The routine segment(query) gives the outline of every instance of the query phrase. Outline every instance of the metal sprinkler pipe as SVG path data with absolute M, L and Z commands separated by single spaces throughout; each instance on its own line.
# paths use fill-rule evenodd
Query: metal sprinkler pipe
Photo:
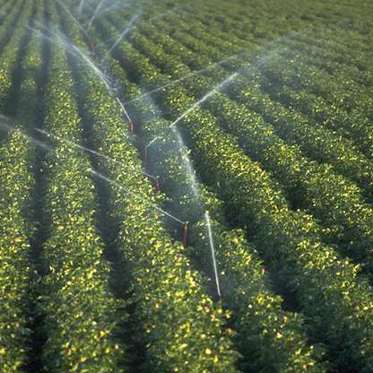
M 162 138 L 158 137 L 160 136 L 156 136 L 156 137 L 149 142 L 149 143 L 144 146 L 144 160 L 145 164 L 147 164 L 148 158 L 148 148 L 152 145 L 158 140 Z
M 116 97 L 116 100 L 120 106 L 122 110 L 122 111 L 126 118 L 128 122 L 129 128 L 130 133 L 134 133 L 134 124 L 131 118 L 128 113 L 119 97 Z
M 156 191 L 159 192 L 161 191 L 160 182 L 159 178 L 157 176 L 155 183 Z
M 183 224 L 182 231 L 182 243 L 185 249 L 186 248 L 188 247 L 189 229 L 189 224 L 190 223 L 186 222 Z
M 187 247 L 188 240 L 188 225 L 189 223 L 182 220 L 173 215 L 169 212 L 161 208 L 156 204 L 154 203 L 150 203 L 151 207 L 153 208 L 163 215 L 171 219 L 181 225 L 182 225 L 183 229 L 183 233 L 182 240 L 184 247 Z M 124 191 L 126 194 L 130 195 L 137 196 L 137 193 L 135 192 L 130 191 L 117 182 L 113 180 L 98 172 L 91 168 L 88 168 L 88 171 L 94 175 L 96 177 L 100 178 L 100 179 L 105 181 L 112 185 L 113 185 Z

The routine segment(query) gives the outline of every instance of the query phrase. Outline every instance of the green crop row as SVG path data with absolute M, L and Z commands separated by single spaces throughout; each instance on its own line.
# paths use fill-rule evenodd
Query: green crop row
M 1 53 L 0 70 L 0 111 L 4 112 L 6 102 L 6 98 L 12 83 L 11 78 L 11 72 L 16 60 L 20 41 L 25 32 L 24 27 L 16 27 L 13 33 L 11 40 Z M 7 28 L 11 26 L 15 18 L 21 23 L 26 24 L 31 13 L 32 9 L 32 2 L 28 2 L 19 0 L 20 4 L 18 10 L 16 5 L 14 7 L 2 26 L 4 34 L 8 31 Z M 16 14 L 12 14 L 14 10 Z
M 163 226 L 159 212 L 156 208 L 160 198 L 154 193 L 153 188 L 142 172 L 141 163 L 131 142 L 126 123 L 118 103 L 107 91 L 104 85 L 87 72 L 85 66 L 80 65 L 81 70 L 80 75 L 84 89 L 84 109 L 89 117 L 92 135 L 97 150 L 114 161 L 102 161 L 100 169 L 111 181 L 113 212 L 121 223 L 118 243 L 131 268 L 133 294 L 130 298 L 137 304 L 137 313 L 141 323 L 138 327 L 145 336 L 147 352 L 147 367 L 157 371 L 196 371 L 200 372 L 217 371 L 236 371 L 234 365 L 238 354 L 232 350 L 232 344 L 229 331 L 224 331 L 223 326 L 228 316 L 219 305 L 215 305 L 203 291 L 199 274 L 193 270 L 181 244 L 172 242 Z M 84 45 L 78 35 L 74 34 L 73 41 L 80 46 Z M 75 29 L 70 23 L 69 30 Z
M 250 160 L 232 143 L 233 139 L 220 131 L 213 117 L 201 109 L 197 109 L 179 121 L 192 147 L 193 156 L 199 159 L 198 167 L 210 185 L 214 186 L 231 210 L 232 215 L 236 215 L 244 226 L 249 221 L 261 254 L 273 263 L 282 279 L 294 292 L 302 311 L 307 317 L 312 336 L 329 344 L 330 353 L 334 356 L 337 366 L 343 367 L 354 366 L 362 369 L 372 367 L 370 342 L 373 330 L 370 315 L 373 305 L 368 285 L 365 281 L 358 280 L 359 267 L 339 258 L 331 248 L 322 244 L 318 238 L 319 230 L 311 218 L 303 213 L 290 211 L 284 199 L 263 170 Z M 127 44 L 123 44 L 117 52 L 117 57 L 133 76 L 150 88 L 157 87 L 170 81 L 159 73 L 144 57 Z M 164 89 L 161 93 L 164 107 L 172 109 L 175 116 L 183 113 L 193 105 L 194 101 L 183 89 L 173 87 Z
M 277 75 L 277 81 L 273 80 L 274 76 L 268 76 L 262 80 L 262 84 L 265 88 L 268 91 L 281 102 L 289 107 L 295 107 L 316 122 L 341 133 L 355 142 L 355 143 L 367 156 L 371 157 L 373 146 L 373 140 L 371 126 L 369 119 L 365 117 L 365 113 L 355 108 L 349 112 L 343 109 L 336 104 L 329 104 L 323 97 L 314 94 L 305 89 L 300 89 L 297 91 L 288 88 L 283 80 Z
M 283 45 L 287 48 L 283 50 L 286 53 L 288 49 L 294 55 L 303 60 L 306 65 L 317 69 L 322 73 L 338 77 L 342 75 L 346 76 L 347 82 L 340 81 L 342 84 L 351 83 L 359 84 L 363 90 L 366 90 L 372 81 L 372 76 L 368 69 L 368 65 L 366 53 L 361 52 L 361 56 L 357 57 L 349 53 L 349 48 L 340 45 L 332 51 L 333 42 L 322 39 L 320 34 L 320 39 L 314 40 L 311 36 L 299 34 L 295 34 L 291 37 L 283 39 Z
M 113 336 L 116 326 L 125 316 L 121 310 L 122 302 L 114 298 L 109 289 L 110 268 L 103 258 L 104 245 L 95 227 L 95 218 L 96 200 L 93 182 L 89 171 L 90 165 L 89 158 L 70 143 L 80 144 L 82 132 L 77 106 L 73 96 L 74 85 L 63 52 L 57 48 L 52 48 L 51 73 L 47 88 L 46 115 L 45 123 L 51 142 L 55 144 L 53 151 L 48 152 L 44 168 L 47 180 L 46 197 L 44 212 L 51 222 L 47 240 L 43 246 L 43 255 L 47 271 L 43 279 L 43 294 L 40 305 L 45 318 L 44 326 L 47 340 L 43 350 L 43 363 L 47 368 L 57 372 L 87 372 L 122 371 L 118 364 L 124 352 Z
M 320 163 L 330 163 L 337 172 L 358 183 L 365 192 L 370 196 L 372 195 L 372 186 L 373 177 L 370 162 L 365 156 L 358 151 L 352 142 L 347 139 L 341 137 L 335 132 L 319 125 L 315 123 L 310 122 L 307 117 L 296 111 L 288 109 L 277 102 L 259 88 L 255 74 L 251 70 L 249 75 L 245 75 L 229 87 L 231 97 L 246 105 L 247 108 L 253 110 L 263 116 L 264 119 L 272 124 L 279 135 L 288 143 L 295 145 L 299 145 L 302 151 L 307 155 Z
M 27 135 L 7 120 L 1 119 L 5 124 L 5 128 L 8 133 L 7 143 L 3 145 L 0 151 L 0 182 L 1 186 L 0 197 L 0 283 L 1 300 L 0 307 L 0 367 L 3 372 L 20 372 L 28 361 L 30 344 L 30 324 L 31 320 L 30 305 L 34 287 L 38 280 L 37 274 L 30 258 L 32 254 L 31 240 L 36 228 L 35 223 L 30 218 L 31 201 L 35 182 L 33 175 L 32 164 L 34 157 L 34 147 Z M 33 105 L 20 106 L 17 115 L 17 126 L 22 129 L 34 120 L 35 109 Z M 29 89 L 34 83 L 35 76 L 31 71 L 20 85 L 20 95 L 28 95 L 35 96 L 35 91 Z M 21 68 L 26 70 L 38 67 L 33 58 L 33 53 L 37 53 L 37 45 L 33 45 L 36 47 L 36 52 L 27 53 Z
M 28 322 L 26 315 L 26 303 L 31 279 L 33 275 L 29 260 L 30 248 L 29 237 L 32 227 L 26 219 L 23 213 L 29 202 L 33 183 L 32 173 L 30 167 L 30 142 L 18 129 L 10 132 L 7 143 L 0 148 L 0 182 L 1 186 L 0 195 L 0 296 L 1 300 L 0 307 L 0 367 L 3 372 L 18 372 L 24 363 L 26 356 L 26 343 L 29 335 Z
M 1 5 L 0 6 L 0 22 L 2 26 L 5 26 L 1 32 L 1 40 L 3 41 L 6 34 L 7 33 L 5 32 L 10 30 L 6 27 L 9 22 L 14 21 L 14 18 L 12 18 L 12 12 L 17 12 L 19 9 L 21 2 L 17 3 L 13 3 L 10 1 L 2 1 Z
M 357 22 L 347 27 L 343 27 L 341 15 L 335 13 L 335 9 L 338 5 L 334 3 L 332 9 L 327 3 L 319 4 L 304 2 L 285 2 L 280 3 L 272 1 L 257 3 L 246 4 L 238 9 L 236 5 L 217 3 L 211 4 L 211 2 L 206 1 L 198 4 L 198 12 L 193 11 L 197 6 L 189 7 L 188 20 L 192 17 L 198 17 L 202 23 L 215 32 L 216 29 L 224 31 L 229 35 L 235 36 L 245 40 L 252 34 L 258 41 L 263 41 L 283 35 L 287 35 L 292 30 L 303 30 L 308 27 L 313 27 L 317 29 L 326 30 L 332 29 L 334 39 L 336 33 L 335 28 L 339 31 L 343 30 L 348 36 L 350 40 L 355 42 L 354 47 L 360 46 L 366 50 L 366 35 L 360 32 L 368 27 L 367 22 L 360 22 L 368 13 L 364 13 L 359 10 L 364 8 L 360 2 L 359 6 L 349 7 L 348 14 Z M 364 21 L 370 21 L 366 17 Z M 276 13 L 276 17 L 272 16 Z

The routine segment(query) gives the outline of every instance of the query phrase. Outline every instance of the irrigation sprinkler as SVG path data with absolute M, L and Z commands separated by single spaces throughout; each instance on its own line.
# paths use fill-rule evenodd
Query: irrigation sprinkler
M 215 279 L 216 286 L 217 290 L 217 294 L 221 300 L 221 293 L 220 284 L 217 266 L 216 259 L 215 247 L 214 242 L 212 230 L 211 226 L 211 222 L 209 213 L 206 209 L 205 213 L 205 217 L 208 234 L 212 260 Z
M 160 192 L 160 182 L 158 177 L 150 174 L 144 171 L 141 172 L 146 176 L 152 181 L 156 191 L 159 192 Z
M 95 19 L 98 15 L 99 12 L 103 5 L 106 0 L 101 0 L 97 5 L 91 18 L 88 23 L 87 28 L 88 31 L 91 27 Z
M 116 100 L 120 106 L 124 115 L 128 121 L 129 131 L 132 135 L 134 132 L 134 124 L 128 113 L 119 97 L 116 97 Z
M 177 124 L 189 114 L 211 97 L 216 94 L 226 85 L 235 79 L 239 74 L 238 72 L 235 72 L 223 81 L 217 85 L 200 99 L 196 102 L 187 110 L 178 117 L 174 122 L 170 124 L 169 129 L 175 128 Z
M 45 130 L 38 128 L 34 128 L 34 131 L 38 132 L 50 138 L 50 137 L 65 143 L 83 151 L 92 154 L 97 157 L 104 159 L 109 162 L 121 165 L 123 165 L 123 163 L 112 158 L 106 155 L 96 151 L 95 150 L 79 144 L 69 140 L 57 135 L 51 133 Z M 160 190 L 160 185 L 159 178 L 153 175 L 146 172 L 147 171 L 142 171 L 143 174 L 153 181 L 155 188 L 159 193 Z M 1 120 L 1 116 L 0 114 L 0 118 Z
M 188 247 L 189 229 L 189 225 L 188 222 L 186 222 L 183 224 L 182 231 L 182 243 L 185 249 L 186 248 Z
M 103 61 L 104 61 L 109 57 L 112 52 L 126 35 L 130 32 L 130 30 L 134 28 L 136 20 L 140 17 L 140 14 L 136 14 L 138 15 L 133 16 L 129 22 L 129 23 L 125 29 L 122 32 L 117 39 L 109 49 L 110 50 L 107 50 L 104 56 Z
M 144 98 L 162 90 L 170 86 L 172 86 L 187 79 L 192 77 L 203 73 L 206 72 L 231 60 L 237 59 L 241 56 L 242 58 L 243 52 L 236 54 L 222 60 L 214 63 L 202 69 L 194 71 L 188 74 L 187 74 L 180 78 L 153 89 L 146 92 L 125 102 L 125 104 L 128 104 L 132 102 L 140 100 Z
M 150 146 L 154 144 L 157 140 L 162 139 L 158 136 L 157 136 L 147 144 L 144 147 L 144 161 L 146 165 L 148 161 L 148 151 Z
M 189 223 L 182 220 L 173 215 L 169 212 L 161 208 L 155 203 L 149 202 L 150 206 L 156 210 L 164 216 L 169 218 L 182 226 L 182 243 L 185 248 L 188 244 L 188 225 Z M 98 172 L 91 168 L 87 170 L 94 176 L 124 191 L 126 194 L 131 195 L 138 197 L 138 193 L 130 191 L 117 182 L 113 180 Z

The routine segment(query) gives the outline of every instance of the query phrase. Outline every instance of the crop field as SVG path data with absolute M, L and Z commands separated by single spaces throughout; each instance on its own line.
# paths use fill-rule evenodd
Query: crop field
M 295 373 L 373 373 L 373 1 L 365 0 L 0 0 L 0 372 L 90 372 Z

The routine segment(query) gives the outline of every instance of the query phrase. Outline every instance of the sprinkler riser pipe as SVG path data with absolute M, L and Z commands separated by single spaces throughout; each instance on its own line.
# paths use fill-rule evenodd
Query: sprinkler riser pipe
M 186 248 L 188 247 L 188 243 L 189 229 L 188 223 L 185 223 L 183 226 L 182 239 L 182 243 L 185 249 Z

